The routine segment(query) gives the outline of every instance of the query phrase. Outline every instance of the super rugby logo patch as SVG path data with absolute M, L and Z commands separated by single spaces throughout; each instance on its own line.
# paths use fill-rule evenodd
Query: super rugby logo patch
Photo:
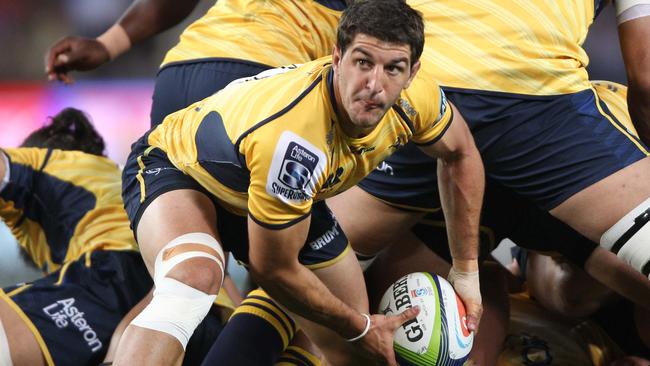
M 316 184 L 323 173 L 326 162 L 326 155 L 319 149 L 301 137 L 286 130 L 281 136 L 277 144 L 267 180 L 266 190 L 269 194 L 278 198 L 284 202 L 295 203 L 309 200 L 314 196 Z

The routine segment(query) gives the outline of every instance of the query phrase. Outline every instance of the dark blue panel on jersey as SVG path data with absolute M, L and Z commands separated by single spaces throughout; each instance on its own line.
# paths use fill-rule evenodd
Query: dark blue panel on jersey
M 23 210 L 24 217 L 39 223 L 43 230 L 51 252 L 52 259 L 55 263 L 61 264 L 66 255 L 70 240 L 74 233 L 77 224 L 86 213 L 95 207 L 96 199 L 92 193 L 85 189 L 21 164 L 11 163 L 11 180 L 0 195 L 5 200 L 14 202 L 15 207 Z
M 199 164 L 216 179 L 221 183 L 230 188 L 239 192 L 246 192 L 250 183 L 250 173 L 242 163 L 244 161 L 244 157 L 240 155 L 226 133 L 222 118 L 219 113 L 213 111 L 206 115 L 200 125 L 196 134 L 196 142 Z
M 343 11 L 346 7 L 346 2 L 343 0 L 316 0 L 316 2 L 322 5 L 334 10 Z
M 599 15 L 608 2 L 607 0 L 594 0 L 594 20 Z

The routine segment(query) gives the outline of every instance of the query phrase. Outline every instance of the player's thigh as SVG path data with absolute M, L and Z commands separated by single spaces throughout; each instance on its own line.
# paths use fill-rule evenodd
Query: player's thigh
M 9 344 L 12 362 L 16 366 L 33 366 L 45 365 L 45 361 L 38 342 L 35 336 L 30 329 L 27 324 L 11 306 L 7 299 L 6 294 L 2 293 L 0 296 L 0 319 Z
M 554 216 L 565 222 L 578 231 L 595 242 L 599 241 L 602 234 L 633 209 L 650 197 L 650 185 L 646 183 L 650 180 L 650 157 L 646 157 L 620 170 L 573 195 L 550 212 Z

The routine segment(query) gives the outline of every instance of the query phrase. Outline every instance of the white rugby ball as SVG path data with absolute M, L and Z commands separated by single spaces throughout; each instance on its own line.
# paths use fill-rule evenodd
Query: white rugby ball
M 379 305 L 379 312 L 388 315 L 396 315 L 416 305 L 420 307 L 420 313 L 416 318 L 403 324 L 397 331 L 394 338 L 394 348 L 398 362 L 402 366 L 426 366 L 443 365 L 460 366 L 466 361 L 473 344 L 473 334 L 467 330 L 465 307 L 449 282 L 445 279 L 434 274 L 417 272 L 402 277 L 387 289 Z

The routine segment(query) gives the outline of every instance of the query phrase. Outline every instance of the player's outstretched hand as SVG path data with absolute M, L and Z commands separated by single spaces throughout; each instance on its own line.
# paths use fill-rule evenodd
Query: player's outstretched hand
M 68 74 L 71 71 L 82 71 L 93 70 L 111 59 L 105 46 L 95 39 L 75 36 L 68 36 L 56 42 L 49 50 L 45 59 L 45 70 L 49 81 L 57 80 L 68 84 L 74 82 L 73 78 Z
M 413 319 L 418 315 L 420 311 L 419 307 L 412 307 L 397 315 L 384 315 L 376 314 L 371 316 L 371 325 L 368 334 L 357 342 L 369 360 L 369 364 L 380 365 L 397 366 L 393 346 L 393 341 L 396 330 L 406 322 Z
M 467 317 L 466 324 L 469 331 L 474 332 L 478 331 L 479 325 L 483 310 L 482 303 L 482 299 L 480 291 L 479 272 L 467 272 L 459 271 L 452 267 L 447 278 L 447 280 L 451 283 L 459 297 L 461 298 L 465 306 Z

